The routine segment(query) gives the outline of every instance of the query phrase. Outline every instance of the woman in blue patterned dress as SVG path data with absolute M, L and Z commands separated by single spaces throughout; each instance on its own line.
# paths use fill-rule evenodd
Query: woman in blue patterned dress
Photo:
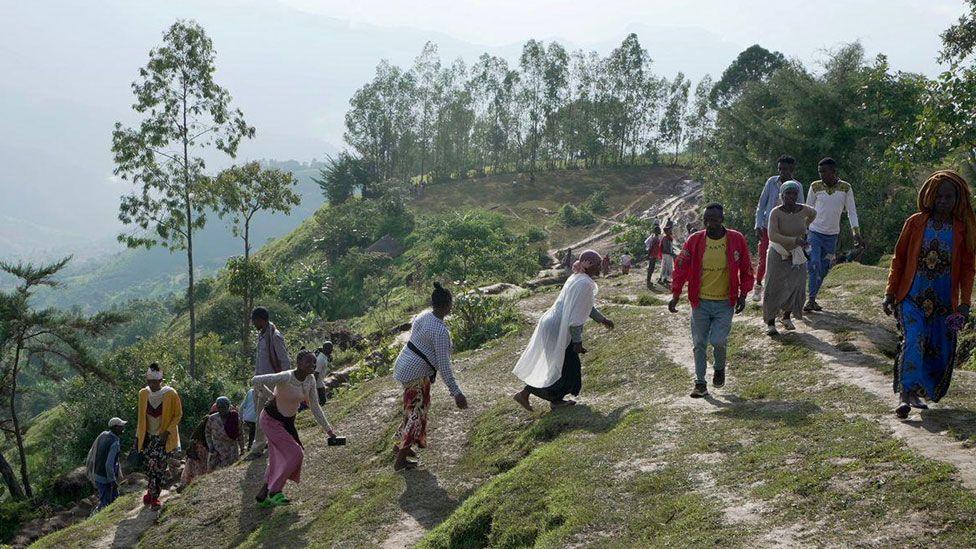
M 974 250 L 976 246 L 976 216 L 973 211 L 968 184 L 956 173 L 945 170 L 935 173 L 926 181 L 919 192 L 918 205 L 920 212 L 910 217 L 905 224 L 896 247 L 890 270 L 884 305 L 885 313 L 896 316 L 902 337 L 894 372 L 894 390 L 901 398 L 895 412 L 900 419 L 906 418 L 912 408 L 927 409 L 922 397 L 937 403 L 947 392 L 955 365 L 956 333 L 968 319 L 974 278 Z

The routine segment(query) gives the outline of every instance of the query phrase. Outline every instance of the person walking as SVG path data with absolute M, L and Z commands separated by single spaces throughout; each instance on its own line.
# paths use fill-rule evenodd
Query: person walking
M 163 384 L 164 378 L 162 370 L 157 363 L 151 363 L 146 372 L 147 386 L 142 388 L 139 393 L 137 411 L 137 426 L 135 442 L 136 449 L 143 454 L 147 479 L 147 491 L 143 498 L 143 504 L 151 506 L 153 510 L 158 510 L 161 505 L 159 498 L 165 478 L 169 458 L 180 446 L 179 424 L 183 415 L 182 402 L 176 390 L 169 386 Z
M 657 262 L 661 257 L 661 228 L 656 222 L 652 228 L 652 232 L 644 242 L 648 260 L 646 283 L 648 289 L 653 289 L 653 275 Z
M 279 373 L 291 370 L 291 364 L 285 343 L 284 337 L 274 324 L 270 320 L 270 312 L 265 307 L 256 307 L 251 314 L 252 324 L 258 331 L 255 359 L 255 376 Z M 244 459 L 254 459 L 262 455 L 267 446 L 266 439 L 263 433 L 259 422 L 256 426 L 256 431 L 254 441 L 248 454 Z M 254 391 L 255 409 L 259 413 L 263 410 L 271 393 L 270 389 L 267 391 Z
M 754 279 L 747 241 L 742 233 L 724 227 L 724 209 L 721 204 L 711 203 L 704 208 L 703 219 L 705 229 L 690 236 L 677 259 L 671 288 L 672 298 L 668 305 L 669 312 L 675 313 L 685 284 L 688 284 L 688 299 L 692 306 L 691 325 L 695 366 L 695 382 L 691 397 L 700 398 L 708 395 L 706 376 L 708 345 L 712 346 L 714 358 L 713 386 L 720 388 L 725 385 L 727 344 L 733 316 L 744 311 L 746 298 L 753 287 Z
M 468 402 L 456 381 L 451 363 L 452 345 L 451 334 L 444 320 L 451 312 L 453 305 L 453 295 L 436 281 L 430 300 L 431 307 L 414 318 L 408 342 L 401 350 L 395 362 L 394 379 L 402 384 L 402 418 L 394 436 L 394 471 L 417 467 L 417 462 L 411 460 L 418 456 L 412 447 L 425 448 L 430 398 L 431 385 L 439 372 L 458 409 L 468 408 Z
M 330 372 L 330 368 L 334 349 L 334 344 L 330 341 L 325 341 L 320 348 L 315 351 L 316 361 L 316 366 L 314 374 L 316 379 L 317 391 L 320 405 L 324 406 L 327 398 L 326 378 Z
M 240 407 L 240 416 L 244 427 L 247 432 L 247 437 L 246 450 L 251 450 L 255 436 L 256 425 L 258 418 L 258 411 L 255 404 L 253 388 L 250 388 L 245 395 Z
M 806 204 L 816 211 L 816 218 L 810 226 L 808 238 L 810 258 L 808 262 L 809 293 L 808 301 L 804 307 L 804 311 L 823 311 L 822 307 L 816 300 L 823 282 L 834 263 L 839 235 L 842 214 L 846 210 L 853 234 L 855 245 L 863 248 L 865 243 L 860 234 L 859 225 L 853 190 L 850 184 L 838 178 L 836 161 L 829 157 L 819 161 L 818 168 L 821 179 L 811 183 Z
M 302 403 L 306 401 L 316 423 L 333 439 L 336 435 L 318 402 L 314 377 L 315 357 L 311 351 L 303 350 L 296 356 L 296 369 L 254 376 L 250 381 L 256 392 L 268 391 L 264 398 L 265 406 L 261 412 L 259 421 L 261 430 L 265 433 L 268 446 L 269 456 L 265 474 L 265 482 L 255 498 L 261 507 L 272 507 L 290 504 L 282 491 L 288 479 L 299 484 L 304 457 L 304 449 L 295 425 L 295 418 Z
M 513 370 L 514 374 L 525 383 L 525 387 L 513 396 L 514 400 L 528 411 L 533 411 L 529 397 L 533 395 L 549 402 L 552 409 L 573 405 L 576 401 L 564 399 L 569 394 L 578 396 L 582 387 L 580 355 L 586 353 L 583 343 L 583 326 L 587 318 L 592 318 L 612 331 L 614 323 L 601 314 L 593 304 L 598 288 L 593 278 L 599 274 L 600 255 L 592 250 L 586 250 L 573 267 L 574 274 L 567 280 L 555 302 L 540 319 L 530 340 Z
M 776 322 L 778 315 L 783 314 L 782 324 L 788 330 L 796 330 L 792 318 L 802 318 L 805 299 L 807 276 L 806 267 L 807 259 L 805 250 L 807 230 L 817 213 L 810 207 L 798 202 L 802 191 L 799 183 L 795 181 L 786 181 L 780 188 L 782 205 L 775 207 L 770 214 L 767 227 L 769 242 L 765 266 L 769 277 L 763 288 L 763 318 L 767 325 L 767 334 L 772 336 L 777 334 Z
M 918 198 L 918 212 L 907 219 L 897 242 L 891 262 L 883 307 L 885 313 L 896 317 L 902 340 L 895 361 L 893 387 L 900 399 L 895 412 L 898 418 L 905 419 L 912 408 L 927 409 L 922 397 L 936 403 L 944 397 L 949 387 L 956 361 L 957 333 L 969 319 L 976 263 L 976 217 L 968 184 L 958 173 L 948 170 L 940 170 L 931 175 L 921 187 Z
M 629 253 L 625 252 L 621 256 L 620 260 L 621 266 L 621 271 L 623 275 L 628 275 L 633 265 L 633 257 Z
M 766 270 L 767 251 L 769 246 L 768 223 L 769 216 L 774 208 L 782 204 L 781 185 L 788 181 L 794 181 L 800 186 L 799 193 L 801 203 L 804 196 L 802 186 L 799 182 L 793 179 L 796 161 L 792 156 L 782 155 L 777 160 L 777 170 L 778 174 L 767 179 L 760 196 L 756 211 L 755 228 L 757 235 L 757 254 L 758 264 L 756 274 L 756 281 L 753 294 L 753 301 L 758 302 L 761 298 Z
M 659 283 L 666 286 L 670 285 L 673 274 L 674 262 L 676 255 L 674 250 L 673 227 L 673 222 L 669 221 L 665 224 L 664 231 L 664 235 L 661 240 L 661 248 L 662 268 Z
M 96 512 L 108 506 L 118 498 L 118 484 L 121 479 L 121 471 L 119 463 L 120 443 L 120 438 L 127 422 L 117 417 L 112 417 L 108 423 L 108 430 L 102 432 L 93 442 L 86 460 L 86 468 L 88 477 L 95 487 L 99 501 L 93 512 Z

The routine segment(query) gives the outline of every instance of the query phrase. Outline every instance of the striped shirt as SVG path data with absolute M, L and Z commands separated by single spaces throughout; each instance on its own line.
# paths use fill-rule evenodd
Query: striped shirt
M 461 391 L 455 379 L 451 363 L 451 357 L 452 345 L 450 332 L 443 320 L 434 315 L 432 311 L 428 310 L 416 316 L 413 322 L 409 340 L 427 357 L 436 368 L 452 396 L 459 395 Z M 435 373 L 423 359 L 405 345 L 396 360 L 394 371 L 394 379 L 399 382 L 405 384 L 424 377 L 429 377 Z

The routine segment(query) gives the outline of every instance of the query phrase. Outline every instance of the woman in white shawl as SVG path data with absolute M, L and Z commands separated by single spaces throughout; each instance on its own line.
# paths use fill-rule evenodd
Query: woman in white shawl
M 582 345 L 583 324 L 590 317 L 612 330 L 615 325 L 594 307 L 594 301 L 598 288 L 592 277 L 599 275 L 602 259 L 599 253 L 587 249 L 573 265 L 573 273 L 566 282 L 552 307 L 542 316 L 527 347 L 512 372 L 526 384 L 525 388 L 514 395 L 514 400 L 527 410 L 532 411 L 529 396 L 534 395 L 550 402 L 553 409 L 576 404 L 571 400 L 564 400 L 567 394 L 578 396 L 581 389 L 581 370 L 580 355 L 586 352 Z

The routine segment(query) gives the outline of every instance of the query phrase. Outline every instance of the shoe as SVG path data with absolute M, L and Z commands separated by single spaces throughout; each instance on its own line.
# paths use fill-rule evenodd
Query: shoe
M 713 374 L 713 386 L 717 388 L 721 388 L 725 385 L 726 375 L 724 367 L 722 370 L 715 370 Z
M 150 508 L 153 511 L 158 511 L 161 509 L 162 505 L 159 499 L 153 499 Z
M 792 331 L 796 330 L 796 327 L 792 320 L 793 319 L 785 318 L 782 320 L 782 324 L 785 329 L 789 331 Z
M 752 300 L 757 303 L 761 301 L 762 287 L 761 285 L 756 285 L 753 291 Z
M 811 307 L 811 311 L 819 312 L 823 311 L 823 307 L 819 305 L 819 303 L 814 300 L 810 300 L 807 305 Z
M 142 501 L 144 506 L 147 506 L 151 505 L 153 500 L 151 496 L 148 493 L 143 495 Z
M 766 332 L 768 336 L 775 336 L 779 334 L 779 333 L 775 325 L 776 324 L 768 324 L 767 326 L 767 330 Z
M 703 383 L 695 383 L 694 389 L 690 395 L 691 398 L 702 398 L 708 395 L 707 384 Z
M 804 305 L 803 310 L 806 312 L 811 312 L 815 311 L 814 304 L 812 301 L 809 301 Z
M 907 403 L 901 403 L 895 410 L 896 416 L 900 419 L 907 419 L 908 416 L 911 409 L 911 406 Z

